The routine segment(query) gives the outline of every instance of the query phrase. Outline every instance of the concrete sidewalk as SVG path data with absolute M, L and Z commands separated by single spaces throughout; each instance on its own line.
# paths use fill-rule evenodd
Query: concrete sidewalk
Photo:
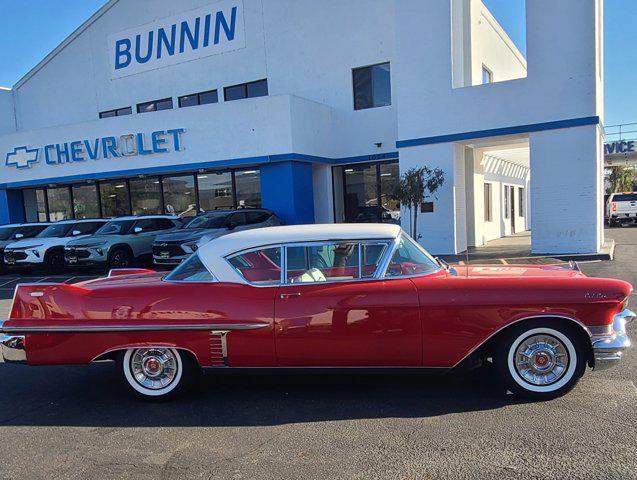
M 486 245 L 479 247 L 470 247 L 468 251 L 461 254 L 439 256 L 449 263 L 462 264 L 494 263 L 499 264 L 557 264 L 570 261 L 613 260 L 615 243 L 613 239 L 607 238 L 604 246 L 601 252 L 596 254 L 573 254 L 545 255 L 533 254 L 531 250 L 531 231 L 525 231 L 490 241 Z

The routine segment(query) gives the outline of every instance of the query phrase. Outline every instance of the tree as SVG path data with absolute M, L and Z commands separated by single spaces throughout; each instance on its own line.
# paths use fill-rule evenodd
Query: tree
M 408 207 L 413 214 L 412 230 L 411 234 L 414 239 L 418 240 L 417 225 L 417 217 L 420 206 L 428 197 L 435 196 L 436 191 L 444 184 L 444 172 L 439 168 L 430 169 L 427 166 L 411 168 L 402 175 L 394 190 L 394 197 L 403 205 Z
M 634 191 L 634 185 L 637 180 L 636 170 L 632 167 L 620 166 L 610 167 L 610 173 L 607 178 L 608 184 L 607 193 L 610 193 Z

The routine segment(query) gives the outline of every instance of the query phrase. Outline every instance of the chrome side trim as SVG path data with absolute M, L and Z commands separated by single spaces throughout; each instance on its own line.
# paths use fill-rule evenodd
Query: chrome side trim
M 614 317 L 611 333 L 599 336 L 593 338 L 592 342 L 594 362 L 593 367 L 594 370 L 603 370 L 615 365 L 621 360 L 624 351 L 632 345 L 626 331 L 626 325 L 634 320 L 637 316 L 632 310 L 625 309 Z
M 228 330 L 214 330 L 210 332 L 211 336 L 211 361 L 214 362 L 215 360 L 214 356 L 220 356 L 221 365 L 213 365 L 213 367 L 224 367 L 228 366 L 227 339 Z M 213 341 L 218 339 L 220 343 L 220 352 L 218 349 L 213 343 Z
M 557 318 L 571 321 L 583 329 L 588 336 L 591 337 L 591 332 L 586 326 L 579 321 L 571 317 L 555 314 L 543 314 L 539 315 L 535 315 L 527 316 L 506 324 L 497 329 L 485 338 L 482 342 L 475 346 L 463 357 L 450 368 L 455 368 L 463 362 L 468 357 L 476 351 L 492 338 L 506 328 L 507 328 L 520 322 L 528 320 L 538 319 Z
M 236 330 L 251 330 L 265 328 L 271 324 L 261 323 L 250 324 L 246 323 L 238 324 L 195 324 L 173 325 L 98 325 L 94 326 L 86 325 L 41 326 L 33 327 L 1 327 L 1 331 L 7 333 L 92 333 L 115 332 L 135 332 L 158 331 L 192 331 L 225 330 L 229 331 Z

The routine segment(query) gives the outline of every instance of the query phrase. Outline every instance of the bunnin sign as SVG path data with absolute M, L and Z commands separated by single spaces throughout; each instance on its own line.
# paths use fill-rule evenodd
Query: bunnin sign
M 208 6 L 156 21 L 108 36 L 108 47 L 111 69 L 111 77 L 114 79 L 234 50 L 245 47 L 245 38 L 242 0 L 222 0 Z
M 182 128 L 159 130 L 147 133 L 131 133 L 118 136 L 105 136 L 87 139 L 83 139 L 46 144 L 40 147 L 23 145 L 14 147 L 11 151 L 6 153 L 5 166 L 21 169 L 31 168 L 35 164 L 42 163 L 48 166 L 56 166 L 98 160 L 176 152 L 183 150 L 183 141 L 182 137 L 186 130 Z

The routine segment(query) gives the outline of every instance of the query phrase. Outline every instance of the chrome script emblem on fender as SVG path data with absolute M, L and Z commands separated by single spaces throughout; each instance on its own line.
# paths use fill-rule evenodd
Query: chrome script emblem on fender
M 605 293 L 597 292 L 587 292 L 583 295 L 586 299 L 599 300 L 603 300 L 608 298 L 606 294 Z

